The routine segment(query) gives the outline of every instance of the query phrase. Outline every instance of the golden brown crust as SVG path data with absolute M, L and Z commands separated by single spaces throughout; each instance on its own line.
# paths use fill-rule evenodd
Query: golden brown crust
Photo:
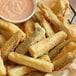
M 0 51 L 1 49 L 1 54 L 4 60 L 8 59 L 7 58 L 8 53 L 12 51 L 14 51 L 14 49 L 18 46 L 21 41 L 22 41 L 23 37 L 22 33 L 19 31 L 17 32 L 13 35 L 11 37 L 1 48 Z
M 36 69 L 43 72 L 52 72 L 53 68 L 54 70 L 53 64 L 47 61 L 39 59 L 36 59 L 25 55 L 19 54 L 15 52 L 10 52 L 8 56 L 8 58 L 9 60 L 14 62 L 18 64 L 25 65 Z
M 26 36 L 25 34 L 19 27 L 12 23 L 10 23 L 0 19 L 0 33 L 7 39 L 9 39 L 12 35 L 18 31 L 20 31 L 22 33 L 23 37 L 24 40 Z

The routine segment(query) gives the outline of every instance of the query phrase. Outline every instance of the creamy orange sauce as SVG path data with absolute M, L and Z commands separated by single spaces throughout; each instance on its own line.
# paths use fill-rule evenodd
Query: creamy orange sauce
M 34 7 L 34 5 L 33 0 L 0 0 L 0 16 L 4 16 L 3 17 L 8 19 L 11 20 L 22 20 L 26 18 L 32 14 Z

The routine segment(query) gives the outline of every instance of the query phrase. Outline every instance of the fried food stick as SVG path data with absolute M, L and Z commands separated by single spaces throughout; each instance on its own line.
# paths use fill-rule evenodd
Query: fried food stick
M 29 52 L 32 57 L 36 58 L 46 53 L 60 43 L 66 39 L 67 35 L 65 32 L 61 31 L 57 33 L 51 37 L 46 38 L 39 42 L 29 47 Z
M 11 76 L 21 76 L 25 74 L 27 74 L 34 71 L 38 71 L 37 70 L 30 67 L 24 66 L 15 66 L 13 67 L 9 66 L 7 67 L 8 75 Z M 40 59 L 51 62 L 49 57 L 47 54 L 42 56 L 38 59 Z
M 1 49 L 1 54 L 3 59 L 6 60 L 7 58 L 7 56 L 10 51 L 14 51 L 14 50 L 17 46 L 19 43 L 20 42 L 22 41 L 23 36 L 21 32 L 19 31 L 17 32 L 12 36 L 11 37 L 1 48 L 0 51 Z
M 0 31 L 3 36 L 7 39 L 9 39 L 12 35 L 18 31 L 20 31 L 22 33 L 23 37 L 24 40 L 26 36 L 25 34 L 19 27 L 14 24 L 4 21 L 0 19 Z
M 24 32 L 26 33 L 26 37 L 29 38 L 34 31 L 34 23 L 33 19 L 31 19 L 25 23 L 24 26 Z
M 72 61 L 74 57 L 73 58 L 73 53 L 69 52 L 65 54 L 65 55 L 58 59 L 54 61 L 53 62 L 54 66 L 54 70 L 57 70 L 62 68 L 63 67 L 67 64 L 71 62 Z
M 0 76 L 6 76 L 6 69 L 4 65 L 4 64 L 3 60 L 0 54 Z
M 42 29 L 38 23 L 37 27 L 38 26 L 37 28 L 30 37 L 18 46 L 18 48 L 16 48 L 16 52 L 23 54 L 27 53 L 28 49 L 28 47 L 41 40 L 45 38 L 45 30 L 43 28 Z M 35 25 L 35 27 L 36 27 L 36 26 Z
M 46 36 L 48 36 L 48 37 L 53 35 L 54 33 L 54 32 L 51 26 L 47 21 L 42 15 L 40 12 L 36 12 L 38 13 L 35 13 L 35 15 L 37 19 L 45 30 L 46 30 Z
M 36 22 L 34 23 L 35 29 L 35 30 L 39 29 L 39 28 L 43 30 L 44 30 L 45 33 L 45 29 L 42 27 L 41 26 L 38 22 Z
M 24 66 L 13 66 L 15 67 L 8 66 L 7 69 L 8 75 L 11 76 L 24 76 L 22 75 L 27 74 L 33 71 L 34 71 L 36 70 L 30 67 Z
M 51 62 L 50 57 L 49 58 L 48 54 L 46 54 L 42 56 L 38 59 L 40 59 L 45 60 L 49 62 Z
M 1 33 L 0 36 L 0 49 L 6 41 L 7 40 Z
M 74 50 L 73 53 L 74 58 L 76 58 L 76 50 Z
M 8 58 L 9 60 L 18 64 L 25 65 L 36 69 L 43 72 L 52 72 L 53 68 L 53 64 L 44 60 L 39 59 L 35 59 L 27 56 L 25 55 L 19 54 L 15 52 L 11 52 L 8 54 Z
M 49 52 L 49 58 L 50 56 L 51 60 L 55 60 L 54 59 L 60 52 L 62 52 L 62 49 L 69 43 L 73 41 L 76 41 L 76 39 L 70 39 L 68 40 L 67 40 L 57 46 L 52 50 Z M 65 52 L 65 54 L 66 54 L 66 53 Z
M 72 41 L 74 42 L 71 42 L 61 50 L 61 51 L 53 60 L 53 61 L 58 59 L 65 54 L 69 52 L 74 52 L 75 49 L 76 51 L 76 42 Z
M 56 4 L 55 3 L 54 7 L 52 7 L 53 12 L 57 15 L 61 13 L 63 13 L 63 11 L 65 11 L 66 6 L 63 0 L 58 0 Z
M 46 19 L 52 23 L 56 26 L 61 30 L 66 32 L 69 38 L 70 37 L 73 36 L 71 34 L 71 30 L 68 29 L 70 29 L 69 26 L 63 24 L 52 11 L 51 9 L 44 5 L 39 3 L 38 6 L 41 10 L 43 13 Z

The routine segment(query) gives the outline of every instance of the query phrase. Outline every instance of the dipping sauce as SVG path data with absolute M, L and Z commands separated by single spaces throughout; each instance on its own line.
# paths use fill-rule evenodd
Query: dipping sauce
M 34 4 L 33 0 L 0 0 L 0 16 L 1 16 L 9 20 L 22 20 L 26 18 L 31 15 L 34 9 Z

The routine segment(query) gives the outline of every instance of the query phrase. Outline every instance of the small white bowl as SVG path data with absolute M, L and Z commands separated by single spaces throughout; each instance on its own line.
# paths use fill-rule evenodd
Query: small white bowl
M 10 20 L 2 16 L 0 16 L 3 20 L 14 23 L 21 23 L 26 21 L 30 19 L 34 14 L 36 10 L 37 3 L 36 0 L 33 0 L 34 4 L 34 9 L 31 15 L 30 15 L 26 18 L 22 20 Z

